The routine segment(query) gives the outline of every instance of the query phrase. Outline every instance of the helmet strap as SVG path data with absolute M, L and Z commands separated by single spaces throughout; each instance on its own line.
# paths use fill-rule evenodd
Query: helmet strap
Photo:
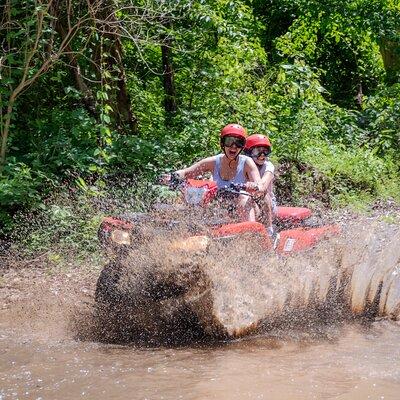
M 243 147 L 238 153 L 235 158 L 235 162 L 236 160 L 239 156 L 243 150 Z

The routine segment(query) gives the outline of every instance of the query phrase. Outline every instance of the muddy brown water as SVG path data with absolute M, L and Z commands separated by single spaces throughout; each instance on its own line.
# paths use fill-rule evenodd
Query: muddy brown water
M 71 399 L 75 398 L 96 399 L 100 398 L 117 399 L 312 399 L 398 399 L 400 395 L 400 326 L 382 320 L 367 329 L 358 326 L 350 325 L 328 328 L 311 338 L 306 333 L 287 333 L 282 337 L 255 337 L 227 344 L 212 347 L 160 348 L 136 348 L 132 346 L 116 346 L 77 342 L 68 337 L 55 339 L 28 332 L 23 333 L 8 329 L 2 324 L 0 342 L 0 399 Z
M 54 271 L 43 267 L 36 269 L 23 268 L 6 270 L 0 282 L 2 308 L 0 312 L 0 399 L 127 399 L 359 399 L 400 399 L 400 326 L 397 306 L 399 302 L 397 273 L 399 265 L 398 227 L 365 229 L 365 235 L 357 236 L 352 249 L 339 258 L 354 270 L 350 280 L 350 308 L 356 315 L 379 285 L 378 276 L 390 276 L 388 283 L 392 290 L 381 288 L 380 293 L 386 293 L 385 308 L 392 313 L 372 320 L 342 319 L 320 321 L 314 317 L 299 324 L 268 326 L 265 332 L 234 341 L 177 347 L 107 344 L 77 339 L 77 322 L 85 324 L 87 312 L 93 299 L 94 279 L 99 273 L 99 266 L 87 268 L 84 273 L 78 268 Z M 300 297 L 309 295 L 307 288 L 317 279 L 315 272 L 306 270 L 301 278 L 291 279 L 289 287 L 296 289 L 296 303 L 300 308 L 307 302 Z M 318 288 L 324 293 L 325 276 Z M 294 260 L 283 262 L 286 267 L 293 265 Z M 300 257 L 299 262 L 304 263 L 305 258 Z M 273 307 L 282 307 L 278 302 Z

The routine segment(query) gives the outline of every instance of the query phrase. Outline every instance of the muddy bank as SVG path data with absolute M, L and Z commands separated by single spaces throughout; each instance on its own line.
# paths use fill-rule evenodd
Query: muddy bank
M 8 257 L 7 263 L 2 263 L 0 279 L 0 326 L 16 331 L 19 336 L 28 333 L 32 336 L 39 337 L 44 340 L 49 337 L 53 340 L 69 338 L 77 335 L 74 322 L 92 307 L 96 280 L 100 271 L 100 266 L 90 260 L 74 260 L 71 256 L 71 262 L 64 264 L 55 263 L 49 254 L 43 254 L 34 258 L 22 260 L 17 257 Z

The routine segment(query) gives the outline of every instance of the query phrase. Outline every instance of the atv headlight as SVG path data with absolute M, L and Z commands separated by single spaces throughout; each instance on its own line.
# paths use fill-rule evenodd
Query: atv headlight
M 113 230 L 111 234 L 111 241 L 119 245 L 130 245 L 131 243 L 130 233 L 122 230 Z

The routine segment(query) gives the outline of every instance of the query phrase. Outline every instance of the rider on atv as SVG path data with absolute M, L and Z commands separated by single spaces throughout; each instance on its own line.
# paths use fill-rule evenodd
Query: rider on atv
M 251 193 L 258 191 L 258 183 L 260 180 L 260 175 L 256 165 L 251 158 L 244 156 L 240 154 L 245 146 L 247 134 L 245 128 L 238 124 L 229 124 L 220 131 L 220 145 L 223 153 L 200 160 L 191 166 L 177 171 L 172 174 L 172 179 L 181 179 L 196 178 L 208 172 L 210 172 L 219 189 L 230 186 L 231 184 L 240 185 L 247 191 Z M 235 200 L 236 211 L 239 217 L 243 221 L 255 221 L 255 216 L 254 203 L 249 195 L 239 194 Z
M 248 156 L 252 158 L 258 168 L 261 179 L 258 183 L 259 187 L 259 191 L 255 197 L 255 207 L 254 207 L 256 220 L 262 222 L 269 230 L 272 235 L 272 218 L 276 211 L 276 202 L 273 190 L 274 166 L 268 157 L 271 152 L 271 144 L 269 138 L 261 134 L 253 134 L 247 138 L 244 150 L 244 153 Z

